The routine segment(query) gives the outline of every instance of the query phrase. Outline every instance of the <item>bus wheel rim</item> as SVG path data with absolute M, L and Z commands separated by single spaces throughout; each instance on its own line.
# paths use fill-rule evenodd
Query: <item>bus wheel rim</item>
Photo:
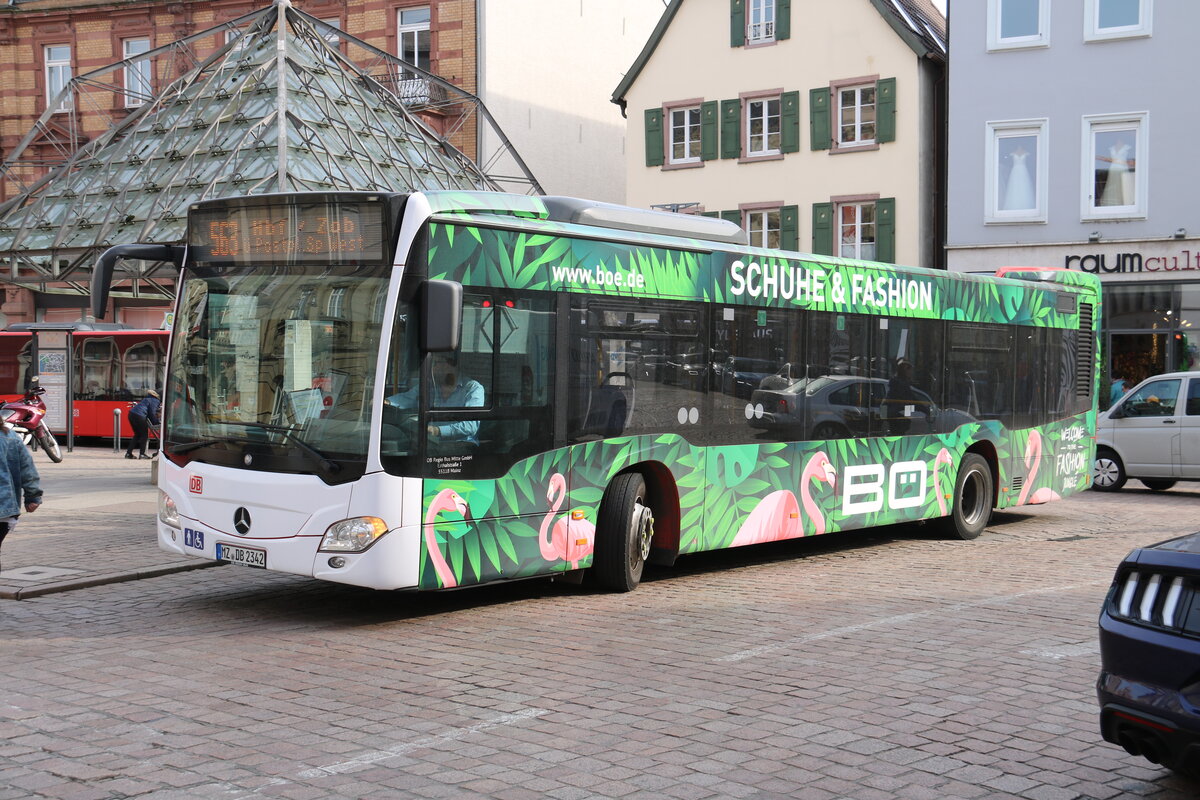
M 969 526 L 973 527 L 983 518 L 985 507 L 984 489 L 985 485 L 982 473 L 977 470 L 972 470 L 965 478 L 962 493 L 963 520 Z

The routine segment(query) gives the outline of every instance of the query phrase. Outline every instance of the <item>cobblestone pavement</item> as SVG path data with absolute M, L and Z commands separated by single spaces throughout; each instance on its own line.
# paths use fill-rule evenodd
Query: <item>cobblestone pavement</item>
M 23 514 L 16 529 L 4 540 L 0 563 L 0 599 L 21 599 L 49 593 L 209 566 L 208 562 L 174 556 L 158 549 L 154 544 L 157 491 L 151 481 L 152 461 L 128 460 L 110 447 L 76 447 L 55 465 L 40 451 L 33 453 L 45 494 L 45 504 L 33 514 Z
M 653 570 L 639 590 L 622 596 L 541 581 L 429 595 L 378 593 L 230 566 L 181 572 L 0 602 L 0 799 L 460 798 L 1028 798 L 1196 798 L 1200 788 L 1100 740 L 1095 695 L 1097 610 L 1118 561 L 1130 548 L 1200 528 L 1200 489 L 1151 493 L 1133 482 L 1123 493 L 1088 493 L 1042 507 L 997 514 L 987 534 L 973 542 L 941 541 L 919 527 L 834 536 L 686 558 L 670 570 Z M 130 507 L 89 511 L 133 528 L 152 512 Z M 149 564 L 162 561 L 147 537 Z

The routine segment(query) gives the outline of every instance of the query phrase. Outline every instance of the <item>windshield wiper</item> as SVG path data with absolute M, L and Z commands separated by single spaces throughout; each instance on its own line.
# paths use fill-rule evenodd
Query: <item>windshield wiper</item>
M 328 471 L 335 473 L 340 471 L 341 465 L 331 460 L 322 452 L 306 442 L 295 433 L 291 428 L 263 423 L 242 421 L 224 421 L 219 424 L 239 426 L 283 434 L 287 438 L 316 459 L 321 466 Z
M 180 454 L 204 447 L 224 442 L 238 442 L 231 437 L 217 437 L 179 444 L 167 443 L 171 453 L 176 454 Z

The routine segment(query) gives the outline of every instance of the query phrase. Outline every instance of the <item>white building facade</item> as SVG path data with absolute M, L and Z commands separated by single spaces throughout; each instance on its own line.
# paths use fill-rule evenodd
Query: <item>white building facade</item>
M 925 266 L 941 265 L 944 66 L 944 18 L 925 0 L 842 0 L 836 3 L 792 3 L 785 0 L 672 0 L 645 48 L 612 95 L 628 117 L 628 202 L 633 205 L 723 216 L 745 227 L 755 245 Z

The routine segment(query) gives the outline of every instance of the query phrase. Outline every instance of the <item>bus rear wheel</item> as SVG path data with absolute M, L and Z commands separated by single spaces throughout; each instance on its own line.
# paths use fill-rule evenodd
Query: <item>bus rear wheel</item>
M 653 537 L 653 514 L 647 500 L 647 486 L 642 473 L 630 472 L 616 476 L 609 486 L 600 504 L 593 571 L 598 584 L 607 589 L 620 592 L 632 591 L 640 582 Z
M 965 540 L 975 539 L 982 533 L 990 519 L 993 503 L 993 476 L 987 460 L 975 453 L 969 453 L 964 456 L 957 474 L 951 514 L 944 519 L 946 534 Z

